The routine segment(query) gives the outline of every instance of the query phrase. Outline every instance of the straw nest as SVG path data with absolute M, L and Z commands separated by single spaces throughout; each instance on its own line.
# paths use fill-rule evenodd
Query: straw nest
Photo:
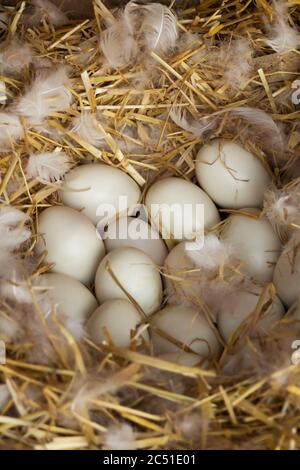
M 196 7 L 177 8 L 180 36 L 175 50 L 164 58 L 153 52 L 146 62 L 114 70 L 106 64 L 97 45 L 104 18 L 115 13 L 108 10 L 100 0 L 94 0 L 95 17 L 54 27 L 46 16 L 37 24 L 26 25 L 27 2 L 21 2 L 15 7 L 2 7 L 2 15 L 9 27 L 1 32 L 3 41 L 17 36 L 32 47 L 35 55 L 33 64 L 24 68 L 20 77 L 4 73 L 0 78 L 6 89 L 3 108 L 22 94 L 40 67 L 68 66 L 73 104 L 66 111 L 53 113 L 47 120 L 47 133 L 24 124 L 24 138 L 11 144 L 11 149 L 1 155 L 1 201 L 27 213 L 31 220 L 32 238 L 20 248 L 19 256 L 34 267 L 26 281 L 32 297 L 31 314 L 22 304 L 1 299 L 1 315 L 9 315 L 12 310 L 32 316 L 32 326 L 42 318 L 31 281 L 49 268 L 42 259 L 36 260 L 34 252 L 38 229 L 38 216 L 43 209 L 60 203 L 57 192 L 60 182 L 42 182 L 27 176 L 25 169 L 29 155 L 33 152 L 64 151 L 74 165 L 89 161 L 101 161 L 127 171 L 146 192 L 150 181 L 168 174 L 194 180 L 194 157 L 202 142 L 213 135 L 239 139 L 270 167 L 276 184 L 282 187 L 299 176 L 299 111 L 291 98 L 299 64 L 299 55 L 296 50 L 281 53 L 272 51 L 263 40 L 267 24 L 272 24 L 273 7 L 267 0 L 222 2 L 215 0 L 204 0 Z M 290 351 L 280 351 L 276 346 L 276 331 L 266 337 L 264 353 L 257 351 L 254 370 L 250 373 L 225 374 L 221 366 L 226 350 L 217 364 L 208 369 L 178 365 L 153 357 L 148 347 L 119 350 L 109 344 L 97 347 L 87 338 L 79 345 L 57 319 L 57 337 L 50 331 L 48 340 L 55 352 L 52 364 L 46 364 L 36 356 L 31 361 L 27 353 L 33 345 L 27 343 L 7 344 L 7 360 L 0 368 L 0 378 L 10 394 L 0 413 L 0 449 L 91 449 L 120 448 L 157 449 L 299 449 L 300 368 L 290 362 Z M 286 141 L 283 151 L 270 145 L 272 135 L 260 135 L 260 129 L 227 112 L 231 107 L 257 107 L 267 112 L 284 132 Z M 70 130 L 71 120 L 83 110 L 98 111 L 105 120 L 105 145 L 100 150 Z M 237 85 L 227 71 L 235 67 L 242 74 L 234 57 L 228 58 L 226 52 L 233 41 L 242 37 L 248 41 L 253 51 L 246 81 Z M 217 117 L 217 126 L 200 137 L 175 124 L 176 116 L 191 123 L 212 116 Z M 296 25 L 300 18 L 296 0 L 290 9 L 290 20 Z

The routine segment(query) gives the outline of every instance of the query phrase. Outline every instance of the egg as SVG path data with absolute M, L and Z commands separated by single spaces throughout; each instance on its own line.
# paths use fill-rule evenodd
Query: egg
M 265 191 L 271 182 L 271 176 L 258 158 L 249 152 L 236 142 L 219 139 L 217 139 L 202 147 L 198 153 L 196 160 L 196 176 L 199 184 L 215 203 L 222 207 L 236 209 L 246 207 L 261 207 L 262 205 Z
M 140 189 L 134 180 L 127 174 L 119 169 L 100 163 L 91 163 L 75 167 L 67 174 L 62 188 L 59 192 L 62 202 L 66 205 L 81 211 L 91 219 L 95 224 L 105 218 L 110 218 L 114 215 L 107 211 L 110 207 L 116 214 L 125 210 L 139 201 L 140 195 Z
M 165 270 L 164 283 L 165 284 L 168 298 L 171 302 L 182 302 L 183 299 L 191 301 L 198 298 L 200 293 L 199 280 L 199 273 L 194 269 L 194 265 L 191 259 L 188 257 L 187 246 L 189 242 L 182 241 L 172 249 L 165 260 L 164 266 Z
M 155 354 L 163 354 L 167 353 L 178 352 L 182 349 L 181 345 L 189 346 L 191 353 L 199 354 L 204 359 L 208 358 L 213 359 L 220 351 L 220 344 L 215 332 L 202 313 L 193 308 L 180 305 L 170 305 L 155 314 L 151 319 L 150 325 L 151 329 L 151 336 L 154 348 Z M 167 336 L 162 336 L 158 333 L 157 329 Z M 181 344 L 176 344 L 170 340 L 171 338 Z
M 220 237 L 233 245 L 235 256 L 241 260 L 241 272 L 253 279 L 263 283 L 272 281 L 273 273 L 276 262 L 280 254 L 281 248 L 281 244 L 279 239 L 268 220 L 264 217 L 258 218 L 259 211 L 252 209 L 244 209 L 245 214 L 233 214 L 228 218 Z
M 201 367 L 205 367 L 207 364 L 207 360 L 202 360 L 204 359 L 200 356 L 196 354 L 192 353 L 188 353 L 184 351 L 178 351 L 180 352 L 165 353 L 158 356 L 158 358 L 177 364 L 189 367 L 194 367 L 198 366 Z
M 62 206 L 54 206 L 43 211 L 40 216 L 38 229 L 41 236 L 36 245 L 36 251 L 38 255 L 42 254 L 46 249 L 46 262 L 55 264 L 51 271 L 72 276 L 84 284 L 90 284 L 94 277 L 98 265 L 105 254 L 104 242 L 100 239 L 92 222 L 83 214 L 70 208 Z
M 67 328 L 76 338 L 82 336 L 83 327 L 87 320 L 97 307 L 98 304 L 94 296 L 89 290 L 89 289 L 77 280 L 66 275 L 55 273 L 48 273 L 42 275 L 38 278 L 39 282 L 39 286 L 46 288 L 46 304 L 49 310 L 45 311 L 46 316 L 51 312 L 54 306 L 56 306 L 57 312 L 60 317 Z
M 184 179 L 176 177 L 169 177 L 158 181 L 151 186 L 146 196 L 145 203 L 149 214 L 151 222 L 162 234 L 164 238 L 173 238 L 177 240 L 191 239 L 195 233 L 202 233 L 204 229 L 208 229 L 218 223 L 220 219 L 218 211 L 209 196 L 196 185 Z
M 217 321 L 218 328 L 223 338 L 228 343 L 232 335 L 247 317 L 248 318 L 252 313 L 254 318 L 263 289 L 264 288 L 256 286 L 249 290 L 241 290 L 232 293 L 226 296 L 221 303 Z M 261 333 L 266 332 L 278 321 L 282 318 L 285 312 L 284 308 L 278 297 L 271 299 L 270 297 L 266 297 L 263 305 L 266 306 L 270 301 L 271 303 L 263 312 L 254 327 L 249 329 L 249 332 L 254 333 L 259 332 Z
M 139 249 L 148 255 L 153 261 L 153 262 L 159 266 L 163 265 L 165 259 L 168 253 L 167 247 L 160 237 L 158 232 L 145 221 L 139 218 L 129 217 L 123 217 L 109 224 L 105 233 L 104 242 L 107 253 L 119 247 L 131 247 Z
M 139 312 L 129 300 L 120 299 L 116 299 L 114 300 L 109 300 L 105 302 L 95 310 L 87 324 L 87 330 L 91 338 L 96 344 L 100 344 L 103 342 L 108 342 L 108 338 L 110 338 L 116 347 L 125 348 L 129 347 L 133 336 L 137 333 L 137 327 L 141 322 L 142 318 Z M 146 341 L 149 341 L 149 336 L 147 331 L 144 328 L 141 334 Z
M 291 306 L 296 300 L 300 294 L 300 249 L 296 245 L 288 250 L 284 250 L 280 256 L 275 267 L 273 280 L 277 293 L 283 302 L 287 307 Z
M 162 283 L 160 275 L 156 266 L 148 255 L 135 248 L 129 247 L 121 247 L 112 251 L 105 256 L 98 267 L 95 280 L 95 285 L 96 295 L 100 303 L 114 299 L 133 299 L 146 315 L 153 313 L 159 308 L 162 300 Z

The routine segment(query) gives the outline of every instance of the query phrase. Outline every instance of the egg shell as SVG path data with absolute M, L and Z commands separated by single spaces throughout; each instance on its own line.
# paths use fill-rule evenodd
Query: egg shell
M 57 312 L 65 325 L 73 335 L 77 337 L 77 325 L 81 331 L 81 329 L 88 319 L 98 306 L 96 299 L 89 289 L 77 280 L 66 275 L 55 273 L 49 273 L 39 276 L 39 286 L 46 287 L 46 300 L 50 300 L 50 312 L 45 312 L 46 314 L 50 313 L 53 306 L 56 306 Z
M 126 198 L 124 205 L 123 210 L 138 202 L 141 194 L 138 186 L 134 180 L 127 174 L 119 169 L 100 163 L 92 163 L 75 167 L 67 174 L 62 188 L 59 192 L 62 202 L 66 205 L 78 210 L 80 210 L 92 220 L 95 224 L 107 215 L 100 212 L 106 204 L 110 204 L 118 214 L 119 210 L 119 197 Z
M 265 191 L 271 182 L 271 176 L 258 158 L 249 152 L 236 142 L 221 139 L 217 139 L 202 147 L 198 153 L 196 160 L 196 176 L 200 185 L 204 190 L 212 199 L 216 203 L 221 207 L 236 209 L 246 207 L 261 207 L 262 205 Z
M 283 302 L 287 307 L 291 306 L 296 300 L 300 294 L 300 251 L 299 247 L 295 247 L 287 251 L 284 251 L 280 256 L 275 267 L 274 272 L 273 282 L 275 286 L 277 293 Z
M 185 241 L 181 242 L 172 249 L 165 260 L 164 266 L 166 275 L 163 278 L 167 293 L 172 302 L 181 302 L 184 300 L 191 300 L 199 298 L 200 289 L 199 286 L 199 275 L 194 269 L 194 264 L 187 254 L 186 247 L 188 242 Z
M 203 359 L 202 357 L 198 355 L 193 353 L 189 353 L 184 351 L 179 352 L 165 353 L 158 356 L 161 359 L 177 364 L 189 367 L 195 367 L 197 366 L 202 367 L 206 367 L 208 363 L 208 361 Z
M 123 217 L 109 224 L 105 233 L 104 243 L 107 251 L 108 252 L 120 247 L 131 247 L 139 249 L 148 255 L 153 261 L 153 262 L 159 266 L 163 265 L 165 259 L 168 253 L 167 247 L 160 237 L 158 232 L 145 221 L 141 219 L 132 217 Z
M 94 277 L 98 265 L 105 254 L 105 249 L 104 244 L 97 234 L 94 226 L 90 220 L 83 214 L 68 207 L 62 206 L 54 206 L 43 211 L 39 218 L 39 232 L 42 236 L 36 245 L 36 251 L 40 256 L 45 250 L 47 251 L 46 260 L 49 263 L 54 263 L 53 272 L 69 275 L 74 278 L 85 284 L 90 284 Z
M 163 234 L 164 238 L 174 238 L 178 240 L 188 239 L 192 238 L 193 234 L 202 232 L 204 228 L 207 229 L 218 223 L 220 219 L 217 209 L 212 201 L 207 194 L 196 185 L 181 178 L 175 177 L 169 177 L 158 181 L 151 186 L 146 196 L 145 202 L 148 212 L 151 216 L 151 223 Z M 198 205 L 204 207 L 204 219 L 197 213 Z M 170 211 L 171 207 L 175 210 Z
M 252 314 L 255 315 L 255 311 L 264 288 L 256 286 L 249 290 L 241 290 L 230 294 L 224 298 L 219 310 L 217 322 L 218 328 L 223 338 L 227 342 L 229 342 L 230 338 L 244 320 Z M 249 329 L 249 333 L 265 333 L 278 321 L 282 318 L 285 312 L 284 307 L 277 296 L 260 318 L 260 320 L 255 324 L 254 329 Z M 266 299 L 267 302 L 272 299 Z
M 162 283 L 160 275 L 156 266 L 148 255 L 135 248 L 127 247 L 122 247 L 114 250 L 106 255 L 99 265 L 96 275 L 95 282 L 96 295 L 100 303 L 114 299 L 124 299 L 128 300 L 126 293 L 130 295 L 147 316 L 159 309 L 162 299 Z M 119 287 L 118 283 L 122 286 L 123 290 Z M 114 278 L 117 278 L 118 284 Z
M 131 332 L 136 332 L 137 327 L 141 322 L 142 318 L 140 314 L 133 304 L 127 300 L 120 299 L 106 301 L 94 311 L 87 324 L 87 330 L 90 335 L 92 340 L 97 344 L 109 341 L 105 333 L 105 329 L 107 330 L 115 346 L 122 348 L 129 348 L 131 341 Z M 149 341 L 149 337 L 148 333 L 145 329 L 141 334 L 146 341 Z
M 220 352 L 220 344 L 214 331 L 207 321 L 203 314 L 195 309 L 181 305 L 175 306 L 170 305 L 155 314 L 151 319 L 151 336 L 154 348 L 155 354 L 175 353 L 181 350 L 181 348 L 153 330 L 157 328 L 166 334 L 170 337 L 189 347 L 193 352 L 198 354 L 203 358 L 213 358 Z
M 281 244 L 279 239 L 268 220 L 262 217 L 258 219 L 250 215 L 234 214 L 228 218 L 221 235 L 221 238 L 231 243 L 234 248 L 235 256 L 240 259 L 242 264 L 241 268 L 241 272 L 253 279 L 263 283 L 272 281 L 274 268 L 281 251 Z M 259 213 L 256 209 L 244 209 L 244 211 L 254 215 Z

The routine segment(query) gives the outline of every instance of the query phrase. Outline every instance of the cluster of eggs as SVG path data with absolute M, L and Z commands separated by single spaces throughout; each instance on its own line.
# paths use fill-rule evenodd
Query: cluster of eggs
M 292 271 L 288 256 L 283 250 L 275 230 L 266 218 L 257 216 L 262 205 L 265 191 L 273 178 L 261 160 L 236 143 L 217 139 L 201 148 L 196 158 L 196 184 L 179 177 L 168 177 L 157 180 L 148 190 L 145 197 L 145 205 L 151 214 L 151 224 L 133 216 L 130 210 L 140 202 L 141 192 L 137 184 L 123 171 L 102 163 L 83 164 L 68 172 L 60 192 L 63 205 L 50 207 L 41 213 L 38 222 L 40 236 L 35 249 L 39 255 L 46 252 L 46 261 L 52 266 L 52 272 L 41 276 L 43 285 L 50 288 L 51 298 L 65 318 L 75 318 L 84 324 L 87 332 L 95 343 L 112 342 L 116 347 L 128 348 L 132 341 L 151 343 L 155 354 L 166 359 L 190 365 L 214 360 L 221 351 L 220 335 L 226 343 L 236 329 L 255 309 L 264 285 L 272 281 L 275 266 L 274 281 L 279 297 L 275 297 L 259 325 L 265 329 L 283 316 L 285 310 L 280 300 L 289 308 L 299 295 L 300 267 L 300 253 L 294 261 Z M 160 267 L 164 266 L 170 272 L 191 267 L 187 258 L 184 237 L 178 238 L 177 233 L 195 234 L 203 229 L 207 231 L 221 222 L 218 207 L 232 210 L 220 235 L 222 239 L 231 243 L 241 263 L 241 271 L 258 285 L 250 291 L 240 290 L 222 300 L 214 325 L 195 307 L 185 305 L 183 287 L 181 303 L 162 305 L 164 287 L 169 281 L 162 276 Z M 115 208 L 119 220 L 111 220 L 106 227 L 105 237 L 101 237 L 96 227 L 103 218 L 107 205 Z M 204 208 L 204 218 L 199 218 L 196 211 L 185 213 L 180 210 L 185 203 L 193 207 L 200 203 Z M 171 214 L 163 209 L 169 206 L 178 207 L 172 213 L 172 220 L 168 222 L 168 234 L 164 233 L 164 218 Z M 135 224 L 148 235 L 141 238 L 132 237 L 130 227 Z M 165 238 L 172 239 L 175 246 L 168 253 Z M 120 197 L 125 197 L 127 206 L 119 213 Z M 187 288 L 197 294 L 197 280 Z M 153 206 L 158 207 L 157 212 L 150 210 Z M 95 296 L 91 293 L 94 286 Z

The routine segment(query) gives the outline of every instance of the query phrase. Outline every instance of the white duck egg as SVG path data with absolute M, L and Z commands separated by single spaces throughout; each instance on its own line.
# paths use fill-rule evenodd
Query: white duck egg
M 97 234 L 94 226 L 90 220 L 84 215 L 70 208 L 62 206 L 56 206 L 47 209 L 42 212 L 39 218 L 39 224 L 38 228 L 41 236 L 36 246 L 36 250 L 37 254 L 41 254 L 46 250 L 46 261 L 54 265 L 51 271 L 72 276 L 84 284 L 90 284 L 94 277 L 98 265 L 105 254 L 104 243 Z
M 228 241 L 234 248 L 234 255 L 241 260 L 241 272 L 253 279 L 263 283 L 272 281 L 274 268 L 281 251 L 281 244 L 279 238 L 273 229 L 271 224 L 267 219 L 262 217 L 258 218 L 259 211 L 252 209 L 244 209 L 244 214 L 233 214 L 227 220 L 221 235 L 222 239 Z
M 202 233 L 203 229 L 207 229 L 217 224 L 220 219 L 217 209 L 212 201 L 206 193 L 194 184 L 181 178 L 175 177 L 169 177 L 158 181 L 151 186 L 146 196 L 145 203 L 152 223 L 162 234 L 164 239 L 173 238 L 178 240 L 191 239 L 195 233 Z
M 220 352 L 220 344 L 215 332 L 206 319 L 203 314 L 195 309 L 181 305 L 176 306 L 172 305 L 166 307 L 154 315 L 151 319 L 151 336 L 153 343 L 155 353 L 160 354 L 178 352 L 182 349 L 182 345 L 188 346 L 191 351 L 188 352 L 199 354 L 203 359 L 208 358 L 213 358 Z
M 187 246 L 189 242 L 182 241 L 171 250 L 166 259 L 164 265 L 166 275 L 163 278 L 167 293 L 168 299 L 171 303 L 181 303 L 184 299 L 187 301 L 191 301 L 199 298 L 200 289 L 199 284 L 199 273 L 194 269 L 194 265 L 187 253 Z
M 270 175 L 260 160 L 237 143 L 220 139 L 217 139 L 212 142 L 202 147 L 198 153 L 196 161 L 196 174 L 199 184 L 215 203 L 222 207 L 234 209 L 246 207 L 261 207 L 263 202 L 264 193 L 271 181 Z
M 98 304 L 94 296 L 87 287 L 75 279 L 63 274 L 54 273 L 42 274 L 38 279 L 39 286 L 44 287 L 46 292 L 43 301 L 45 315 L 49 316 L 55 307 L 59 316 L 68 330 L 72 333 L 75 338 L 80 338 L 83 333 L 85 323 L 97 307 Z
M 107 253 L 119 247 L 131 247 L 139 249 L 148 255 L 153 261 L 153 262 L 159 266 L 163 265 L 165 259 L 168 253 L 167 247 L 157 231 L 153 228 L 145 221 L 139 218 L 129 217 L 121 217 L 121 218 L 109 224 L 103 237 Z
M 59 193 L 62 201 L 65 205 L 81 211 L 91 219 L 95 224 L 104 219 L 111 219 L 114 215 L 127 210 L 130 206 L 134 205 L 139 201 L 140 195 L 140 190 L 136 182 L 127 174 L 119 169 L 100 163 L 92 163 L 75 167 L 66 175 L 64 183 Z
M 222 302 L 219 309 L 217 322 L 219 331 L 226 342 L 229 342 L 231 336 L 243 322 L 251 315 L 255 318 L 256 311 L 263 291 L 262 287 L 255 286 L 250 290 L 241 290 L 230 294 L 225 297 Z M 269 297 L 264 299 L 264 304 L 262 305 L 268 308 L 264 308 L 258 320 L 248 331 L 251 333 L 265 333 L 278 321 L 282 318 L 285 312 L 284 308 L 278 297 L 272 299 Z
M 149 341 L 148 331 L 140 326 L 140 332 L 138 326 L 141 322 L 142 318 L 139 312 L 132 303 L 127 300 L 119 299 L 106 301 L 94 311 L 87 324 L 87 330 L 92 340 L 97 344 L 108 342 L 110 338 L 114 345 L 121 348 L 128 348 L 133 338 L 137 341 L 143 337 L 145 341 Z
M 138 249 L 129 247 L 122 247 L 114 250 L 107 254 L 100 264 L 96 273 L 95 284 L 96 295 L 100 303 L 114 299 L 133 299 L 146 315 L 153 313 L 159 308 L 162 300 L 162 283 L 160 275 L 156 266 L 150 257 Z
M 300 294 L 300 250 L 299 245 L 296 244 L 288 250 L 284 250 L 280 256 L 275 267 L 273 280 L 277 293 L 285 305 L 289 307 L 294 303 Z

